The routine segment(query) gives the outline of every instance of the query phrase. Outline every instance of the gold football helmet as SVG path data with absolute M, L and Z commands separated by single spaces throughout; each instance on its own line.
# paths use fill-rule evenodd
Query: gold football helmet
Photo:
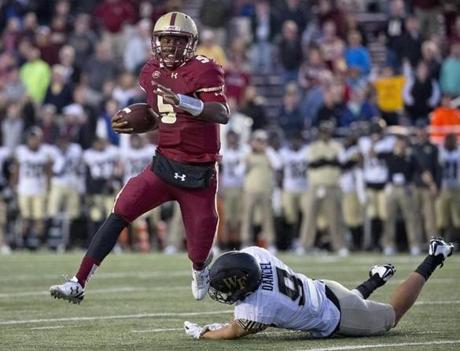
M 158 19 L 154 27 L 152 37 L 152 49 L 156 59 L 163 63 L 167 68 L 174 68 L 179 66 L 194 56 L 198 40 L 198 33 L 196 25 L 190 16 L 180 12 L 169 12 Z M 168 38 L 171 40 L 165 39 L 161 38 Z

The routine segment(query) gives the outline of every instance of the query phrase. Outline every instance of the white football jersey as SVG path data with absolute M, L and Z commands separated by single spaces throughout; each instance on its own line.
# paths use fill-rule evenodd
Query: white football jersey
M 355 192 L 358 186 L 357 182 L 359 178 L 358 175 L 360 175 L 361 171 L 357 165 L 355 165 L 350 168 L 348 168 L 343 171 L 339 181 L 341 189 L 344 193 L 348 193 Z M 359 148 L 356 144 L 344 150 L 343 154 L 341 156 L 341 163 L 344 164 L 348 162 L 356 159 L 360 152 Z
M 53 148 L 49 145 L 43 144 L 35 151 L 31 150 L 27 145 L 19 145 L 16 150 L 16 157 L 19 167 L 18 192 L 20 195 L 27 196 L 43 195 L 47 190 L 47 180 L 46 167 L 54 158 L 54 153 Z
M 221 179 L 220 185 L 224 188 L 242 188 L 244 181 L 244 163 L 246 155 L 250 152 L 250 147 L 242 146 L 237 149 L 228 148 L 223 151 L 223 157 L 221 162 L 222 168 L 222 172 L 220 173 Z
M 450 151 L 443 147 L 440 148 L 439 157 L 442 168 L 442 188 L 460 188 L 460 148 Z
M 83 155 L 84 163 L 88 166 L 90 175 L 94 179 L 100 178 L 105 179 L 109 179 L 113 176 L 117 162 L 119 161 L 119 152 L 118 148 L 112 145 L 108 145 L 104 150 L 100 151 L 93 149 L 89 149 L 85 151 Z
M 284 191 L 293 192 L 297 193 L 306 191 L 308 186 L 307 179 L 307 147 L 303 147 L 296 151 L 292 149 L 288 148 L 283 148 L 280 152 L 281 161 L 283 162 L 283 182 L 282 186 Z
M 4 179 L 3 168 L 5 161 L 10 157 L 11 153 L 9 148 L 4 146 L 0 146 L 0 185 L 2 185 L 4 184 L 6 180 Z
M 340 312 L 334 304 L 326 296 L 324 283 L 319 280 L 312 280 L 302 274 L 296 273 L 281 261 L 263 248 L 252 246 L 240 251 L 252 255 L 260 265 L 262 273 L 262 282 L 258 289 L 244 300 L 236 303 L 233 319 L 250 321 L 276 327 L 310 332 L 314 337 L 326 337 L 333 333 L 340 320 Z
M 137 175 L 143 171 L 152 160 L 153 155 L 155 154 L 156 146 L 152 144 L 148 144 L 143 147 L 138 149 L 130 147 L 123 151 L 121 157 L 123 168 L 123 179 L 124 185 L 131 178 Z
M 53 172 L 52 183 L 61 186 L 66 186 L 75 188 L 81 191 L 83 179 L 82 180 L 83 173 L 82 164 L 82 156 L 83 152 L 81 146 L 75 143 L 70 143 L 65 151 L 57 147 L 53 147 L 54 151 L 54 155 Z
M 359 139 L 359 147 L 363 156 L 364 160 L 363 169 L 364 179 L 366 183 L 382 184 L 386 183 L 389 175 L 387 166 L 384 160 L 379 159 L 376 157 L 372 157 L 368 154 L 372 146 L 372 140 L 368 137 L 363 137 Z M 388 153 L 392 151 L 395 143 L 395 138 L 390 136 L 382 139 L 376 142 L 373 147 L 375 153 Z

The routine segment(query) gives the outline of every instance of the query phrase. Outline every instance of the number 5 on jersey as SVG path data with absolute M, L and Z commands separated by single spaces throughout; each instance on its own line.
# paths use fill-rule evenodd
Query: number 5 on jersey
M 157 102 L 158 110 L 161 116 L 161 122 L 167 124 L 173 124 L 175 123 L 177 119 L 176 114 L 174 111 L 173 105 L 165 103 L 163 97 L 159 95 L 157 95 Z

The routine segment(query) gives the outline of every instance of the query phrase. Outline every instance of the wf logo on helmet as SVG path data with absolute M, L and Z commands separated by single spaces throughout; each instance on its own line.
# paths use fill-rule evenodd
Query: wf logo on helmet
M 223 280 L 228 289 L 234 289 L 236 288 L 243 289 L 246 287 L 247 283 L 247 277 L 245 276 L 241 277 L 233 276 L 234 277 L 230 277 L 226 278 Z

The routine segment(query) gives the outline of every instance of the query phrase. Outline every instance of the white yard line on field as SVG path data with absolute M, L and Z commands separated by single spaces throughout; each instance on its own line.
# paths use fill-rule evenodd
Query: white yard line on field
M 191 316 L 216 315 L 226 313 L 232 313 L 234 310 L 223 310 L 221 311 L 185 312 L 173 313 L 175 312 L 153 313 L 134 314 L 124 315 L 101 316 L 83 317 L 57 318 L 40 319 L 20 320 L 0 320 L 0 325 L 12 325 L 31 324 L 35 324 L 57 322 L 70 322 L 89 321 L 106 320 L 129 319 L 153 318 L 157 317 L 180 316 L 184 317 Z
M 456 344 L 460 343 L 460 340 L 434 340 L 436 341 L 416 342 L 397 343 L 379 344 L 362 344 L 358 345 L 338 346 L 322 348 L 307 349 L 295 350 L 298 351 L 337 351 L 356 350 L 369 349 L 380 348 L 407 347 L 416 346 L 437 345 Z
M 158 278 L 181 277 L 187 277 L 191 276 L 191 270 L 165 271 L 126 272 L 102 272 L 96 273 L 94 277 L 99 280 L 108 279 L 123 279 L 128 278 L 147 279 Z M 357 264 L 349 264 L 345 262 L 340 262 L 340 266 L 335 265 L 333 266 L 315 267 L 313 272 L 304 271 L 303 269 L 297 269 L 297 273 L 303 273 L 307 275 L 314 275 L 332 273 L 337 273 L 364 272 L 368 272 L 368 268 L 366 263 L 362 263 L 357 268 Z M 17 274 L 19 275 L 5 276 L 0 277 L 0 282 L 33 281 L 48 279 L 58 279 L 62 278 L 62 275 L 56 274 Z M 406 263 L 397 264 L 399 269 L 409 268 L 414 268 L 412 264 Z M 308 270 L 308 263 L 306 267 Z
M 65 327 L 63 326 L 46 326 L 42 327 L 35 327 L 29 329 L 31 330 L 43 330 L 60 329 Z
M 178 291 L 191 289 L 190 287 L 183 285 L 179 286 L 167 286 L 144 287 L 119 287 L 95 289 L 89 289 L 88 294 L 122 293 L 126 293 L 144 291 L 149 291 L 153 292 L 158 291 Z M 16 291 L 4 293 L 0 293 L 0 299 L 17 298 L 37 296 L 45 296 L 49 295 L 49 291 L 45 290 L 33 291 L 22 291 Z M 435 284 L 441 284 L 456 283 L 458 280 L 451 278 L 432 278 L 430 281 L 430 285 Z M 354 285 L 362 283 L 362 281 L 352 280 L 354 281 L 340 281 L 340 283 L 351 288 Z M 400 284 L 404 280 L 392 280 L 386 284 L 393 285 Z
M 132 330 L 131 332 L 136 333 L 152 333 L 165 332 L 178 331 L 182 331 L 185 329 L 181 328 L 158 328 L 156 329 L 136 330 Z

